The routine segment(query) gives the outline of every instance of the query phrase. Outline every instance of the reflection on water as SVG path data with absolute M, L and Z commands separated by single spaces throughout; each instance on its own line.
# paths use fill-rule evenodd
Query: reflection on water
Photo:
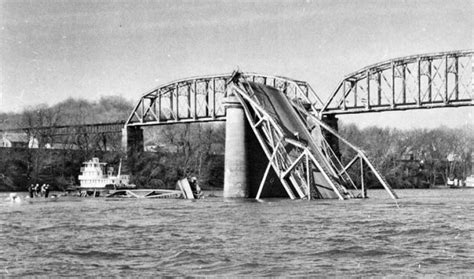
M 414 190 L 396 191 L 401 197 L 398 208 L 385 192 L 371 191 L 371 199 L 344 201 L 333 200 L 311 201 L 268 200 L 264 202 L 246 201 L 225 201 L 220 197 L 195 201 L 183 200 L 119 200 L 64 198 L 54 202 L 43 202 L 39 200 L 14 204 L 7 202 L 8 193 L 0 193 L 0 248 L 0 275 L 29 276 L 147 276 L 155 275 L 284 276 L 316 275 L 321 276 L 413 276 L 430 275 L 453 276 L 474 275 L 474 190 Z

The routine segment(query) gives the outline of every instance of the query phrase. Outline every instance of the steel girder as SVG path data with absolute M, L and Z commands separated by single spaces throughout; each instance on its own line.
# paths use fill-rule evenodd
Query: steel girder
M 131 126 L 158 125 L 180 123 L 195 122 L 221 121 L 225 120 L 226 114 L 223 101 L 227 94 L 228 81 L 232 74 L 227 74 L 208 76 L 196 77 L 174 81 L 163 85 L 150 91 L 142 96 L 124 125 Z M 315 93 L 308 83 L 284 77 L 267 75 L 252 73 L 244 73 L 241 75 L 250 81 L 256 82 L 275 87 L 283 92 L 290 98 L 301 98 L 301 93 L 314 104 L 320 107 L 324 104 Z
M 370 112 L 415 109 L 441 107 L 473 106 L 473 50 L 467 50 L 418 55 L 399 58 L 372 65 L 346 76 L 339 84 L 326 103 L 319 112 L 319 115 L 330 114 L 361 113 Z

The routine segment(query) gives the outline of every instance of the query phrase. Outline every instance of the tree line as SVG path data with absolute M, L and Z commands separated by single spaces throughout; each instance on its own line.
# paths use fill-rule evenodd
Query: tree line
M 363 150 L 392 186 L 396 188 L 422 188 L 434 185 L 446 185 L 448 180 L 459 179 L 465 179 L 470 173 L 472 148 L 474 144 L 474 131 L 472 125 L 458 128 L 440 127 L 433 129 L 419 129 L 403 130 L 391 128 L 370 127 L 362 129 L 353 124 L 340 126 L 340 132 L 344 137 Z M 342 159 L 347 162 L 352 154 L 348 148 L 341 146 Z
M 361 148 L 394 188 L 418 188 L 438 184 L 446 184 L 449 179 L 467 177 L 471 168 L 471 156 L 474 137 L 473 126 L 458 128 L 441 127 L 434 129 L 421 129 L 403 130 L 391 128 L 370 127 L 362 129 L 353 124 L 340 123 L 339 132 L 357 146 Z M 131 161 L 132 182 L 143 188 L 173 188 L 177 180 L 183 177 L 196 176 L 204 188 L 218 188 L 223 186 L 225 127 L 224 123 L 212 124 L 191 124 L 173 125 L 145 128 L 145 152 L 133 155 L 126 159 Z M 104 148 L 102 139 L 96 139 L 91 135 L 69 137 L 65 136 L 56 140 L 63 143 L 60 149 L 47 149 L 43 141 L 36 149 L 0 149 L 0 190 L 23 190 L 31 183 L 49 183 L 59 190 L 70 184 L 78 184 L 77 178 L 82 162 L 96 156 L 113 166 L 118 166 L 120 159 L 126 156 L 121 149 L 121 135 L 110 136 L 106 139 L 108 147 Z M 0 129 L 10 128 L 73 125 L 120 121 L 124 121 L 133 109 L 133 103 L 123 98 L 110 96 L 102 98 L 95 102 L 71 98 L 52 106 L 40 105 L 28 108 L 19 113 L 0 113 Z M 341 153 L 342 161 L 347 163 L 354 155 L 351 150 L 341 145 Z M 375 181 L 369 177 L 368 184 Z
M 20 113 L 0 113 L 0 129 L 49 126 L 72 125 L 78 125 L 98 123 L 104 123 L 124 121 L 129 116 L 130 112 L 133 108 L 133 104 L 131 101 L 119 96 L 103 96 L 97 101 L 90 101 L 83 99 L 69 98 L 61 102 L 51 106 L 44 104 L 28 107 Z

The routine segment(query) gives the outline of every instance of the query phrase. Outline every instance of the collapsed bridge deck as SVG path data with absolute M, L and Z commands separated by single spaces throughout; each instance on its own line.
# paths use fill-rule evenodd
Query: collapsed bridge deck
M 394 192 L 365 156 L 362 151 L 351 145 L 357 155 L 348 165 L 344 166 L 321 134 L 323 130 L 329 131 L 339 137 L 345 142 L 349 143 L 329 127 L 320 121 L 314 114 L 316 110 L 312 107 L 309 99 L 291 99 L 282 92 L 272 87 L 248 81 L 237 72 L 232 78 L 232 92 L 239 100 L 252 129 L 267 157 L 269 163 L 261 181 L 256 197 L 260 199 L 270 168 L 276 173 L 290 198 L 312 199 L 331 198 L 347 199 L 359 197 L 366 197 L 365 185 L 357 188 L 348 170 L 358 158 L 361 163 L 367 165 L 371 172 L 375 173 L 383 187 L 387 190 L 392 198 L 398 198 Z M 269 187 L 278 187 L 273 184 Z

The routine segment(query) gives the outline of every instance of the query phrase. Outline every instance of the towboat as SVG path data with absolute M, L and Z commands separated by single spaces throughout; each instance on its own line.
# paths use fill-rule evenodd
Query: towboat
M 124 189 L 135 189 L 137 185 L 129 184 L 130 176 L 121 174 L 121 169 L 122 161 L 121 161 L 118 169 L 118 173 L 114 176 L 112 167 L 107 167 L 107 163 L 100 162 L 99 158 L 94 157 L 90 160 L 83 163 L 83 167 L 80 169 L 81 173 L 78 177 L 80 185 L 77 189 L 81 196 L 100 196 L 100 193 L 107 193 L 111 190 Z

